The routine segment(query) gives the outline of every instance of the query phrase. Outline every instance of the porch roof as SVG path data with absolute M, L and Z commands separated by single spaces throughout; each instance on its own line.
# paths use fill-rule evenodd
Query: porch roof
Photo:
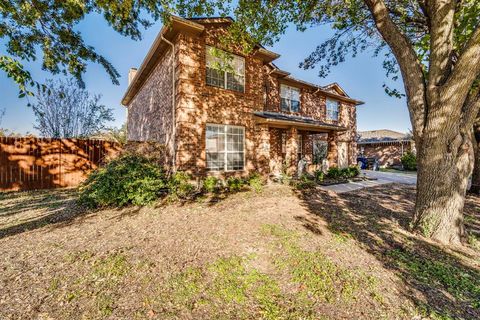
M 313 118 L 286 114 L 274 112 L 262 111 L 254 111 L 254 116 L 258 118 L 263 123 L 272 124 L 270 125 L 279 127 L 294 126 L 300 129 L 322 132 L 335 131 L 345 131 L 348 129 L 346 127 L 328 123 L 314 119 Z

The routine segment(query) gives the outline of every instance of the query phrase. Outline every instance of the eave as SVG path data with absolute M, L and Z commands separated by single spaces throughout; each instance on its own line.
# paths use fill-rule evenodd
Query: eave
M 293 126 L 301 130 L 320 132 L 341 131 L 345 131 L 348 129 L 346 127 L 332 124 L 324 123 L 320 121 L 311 121 L 314 119 L 308 119 L 308 121 L 303 121 L 300 117 L 297 119 L 280 119 L 272 118 L 265 114 L 260 112 L 255 112 L 254 117 L 257 123 L 266 124 L 272 127 L 281 128 L 287 128 Z
M 166 39 L 171 40 L 180 32 L 185 32 L 193 34 L 201 34 L 205 28 L 204 26 L 195 22 L 173 16 L 171 18 L 170 24 L 163 27 L 162 28 L 148 52 L 136 74 L 126 91 L 121 101 L 124 106 L 128 106 L 131 101 L 150 74 L 151 72 L 158 62 L 160 56 L 164 53 L 167 48 L 167 44 L 162 40 L 162 36 Z

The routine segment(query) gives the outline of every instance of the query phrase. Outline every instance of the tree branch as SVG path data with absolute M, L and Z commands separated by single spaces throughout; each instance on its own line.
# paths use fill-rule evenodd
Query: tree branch
M 445 84 L 445 90 L 444 94 L 450 94 L 451 96 L 455 96 L 459 99 L 466 99 L 475 81 L 480 75 L 480 23 L 476 28 L 459 57 L 450 76 Z
M 422 66 L 416 54 L 410 41 L 400 30 L 391 19 L 387 8 L 383 0 L 364 0 L 370 11 L 374 19 L 376 25 L 384 40 L 390 47 L 399 65 L 404 82 L 405 90 L 412 123 L 413 131 L 416 137 L 421 137 L 425 123 L 426 107 L 425 89 L 426 89 Z
M 427 5 L 430 16 L 430 21 L 431 25 L 430 30 L 430 47 L 429 70 L 429 86 L 437 86 L 442 85 L 450 73 L 452 65 L 450 62 L 453 49 L 454 17 L 456 4 L 456 0 L 431 0 L 426 3 Z

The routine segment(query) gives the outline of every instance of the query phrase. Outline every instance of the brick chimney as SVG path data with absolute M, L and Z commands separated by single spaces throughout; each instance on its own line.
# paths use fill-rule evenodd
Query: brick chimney
M 137 68 L 131 68 L 129 69 L 128 78 L 128 85 L 130 85 L 134 78 L 137 72 Z

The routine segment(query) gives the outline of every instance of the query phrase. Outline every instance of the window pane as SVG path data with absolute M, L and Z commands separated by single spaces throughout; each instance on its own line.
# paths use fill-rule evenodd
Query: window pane
M 290 102 L 291 106 L 291 111 L 294 112 L 299 112 L 300 106 L 300 102 L 295 100 L 291 100 Z
M 211 170 L 224 170 L 225 148 L 225 130 L 223 125 L 207 125 L 206 132 L 206 148 L 207 168 Z
M 290 87 L 291 93 L 291 97 L 289 98 L 296 101 L 300 101 L 300 90 L 297 88 Z
M 280 94 L 281 98 L 289 99 L 290 98 L 289 93 L 288 86 L 282 84 L 280 87 Z
M 327 119 L 332 120 L 338 120 L 338 101 L 327 99 L 326 101 L 327 115 Z
M 285 98 L 281 98 L 281 110 L 284 111 L 289 111 L 290 109 L 290 105 L 289 107 L 290 100 L 289 100 Z
M 227 88 L 233 90 L 237 91 L 244 92 L 244 76 L 230 73 L 227 73 Z
M 242 170 L 244 166 L 243 153 L 244 152 L 241 152 L 237 153 L 228 153 L 227 156 L 227 170 Z
M 207 79 L 207 84 L 210 85 L 225 88 L 243 92 L 245 84 L 245 58 L 231 54 L 213 47 L 207 46 L 206 49 Z
M 300 108 L 300 89 L 286 85 L 281 84 L 280 88 L 281 106 L 281 110 L 284 111 L 299 112 Z
M 298 134 L 297 137 L 297 149 L 299 154 L 303 154 L 302 153 L 303 142 L 302 135 Z
M 243 137 L 243 128 L 232 127 L 228 127 L 227 132 L 227 151 L 235 151 L 239 152 L 243 151 L 244 138 Z
M 214 153 L 208 153 L 207 151 L 207 168 L 211 170 L 224 170 L 225 164 L 224 165 L 225 154 L 224 152 Z
M 210 170 L 242 170 L 244 166 L 244 128 L 242 127 L 219 125 L 207 125 L 206 130 L 206 152 L 207 168 Z
M 208 85 L 225 88 L 225 72 L 223 71 L 212 68 L 207 67 L 207 75 L 206 79 L 207 85 Z

